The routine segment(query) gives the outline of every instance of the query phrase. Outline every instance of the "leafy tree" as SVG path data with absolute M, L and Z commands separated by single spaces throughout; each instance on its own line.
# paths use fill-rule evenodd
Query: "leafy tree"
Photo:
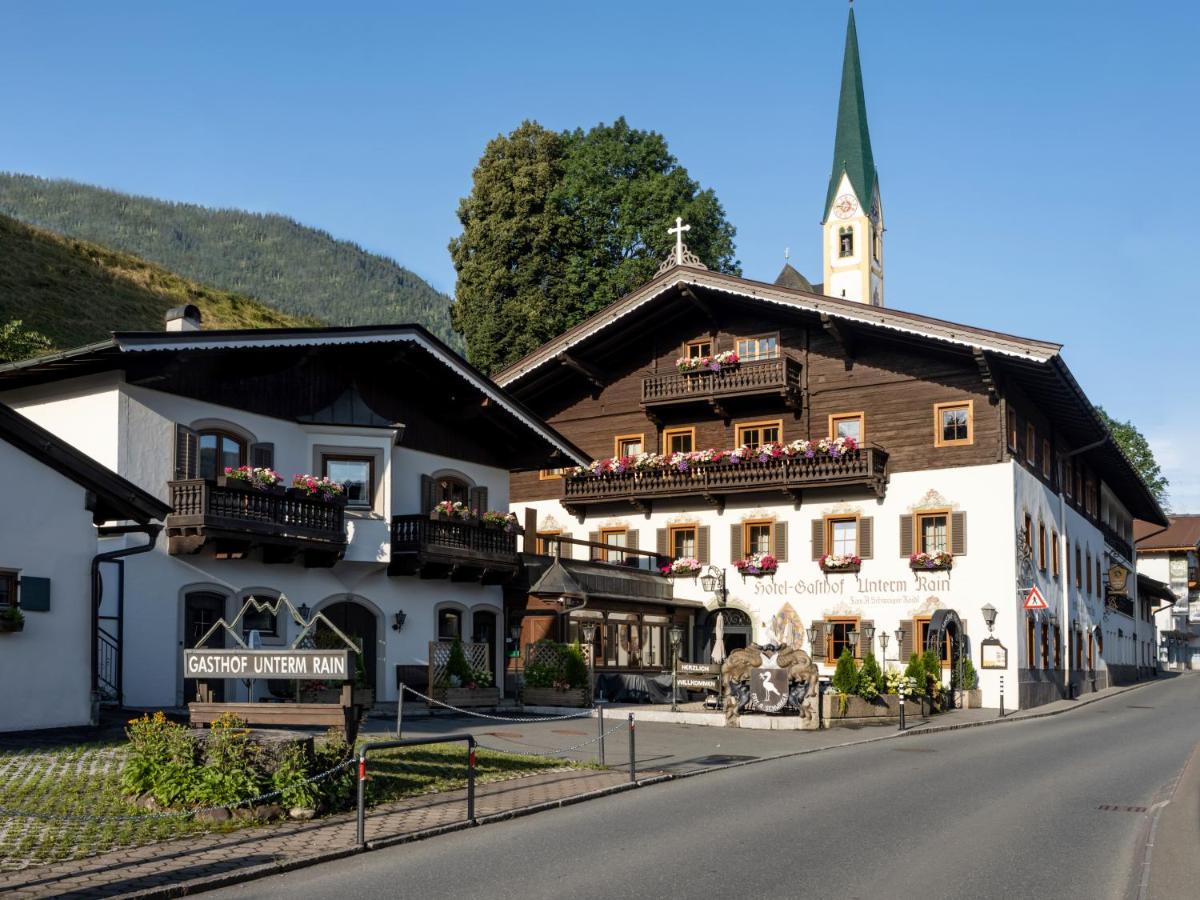
M 16 361 L 39 355 L 49 350 L 52 346 L 49 338 L 34 330 L 24 328 L 21 319 L 14 319 L 0 326 L 0 362 Z
M 1102 408 L 1098 407 L 1097 411 L 1107 426 L 1117 444 L 1128 458 L 1145 482 L 1151 493 L 1165 510 L 1169 509 L 1167 494 L 1169 482 L 1163 473 L 1146 439 L 1131 421 L 1116 421 Z
M 651 278 L 675 242 L 667 230 L 678 215 L 692 226 L 686 237 L 689 247 L 712 269 L 740 275 L 733 245 L 734 230 L 712 190 L 703 190 L 668 150 L 665 139 L 657 133 L 630 128 L 623 118 L 610 125 L 600 124 L 588 131 L 553 132 L 530 120 L 489 142 L 474 173 L 472 193 L 459 204 L 458 215 L 463 231 L 449 243 L 458 278 L 452 317 L 454 327 L 464 334 L 470 360 L 489 373 L 506 366 Z

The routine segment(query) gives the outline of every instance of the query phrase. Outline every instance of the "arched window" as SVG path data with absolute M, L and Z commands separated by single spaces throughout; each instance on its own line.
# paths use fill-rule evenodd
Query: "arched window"
M 437 629 L 437 639 L 443 641 L 449 641 L 462 638 L 462 628 L 463 614 L 461 610 L 454 608 L 443 608 L 438 612 Z
M 470 486 L 464 481 L 453 476 L 442 476 L 437 479 L 438 502 L 445 501 L 468 503 Z
M 853 256 L 854 252 L 854 230 L 852 226 L 846 226 L 839 229 L 839 257 L 843 258 Z
M 235 468 L 246 464 L 247 456 L 247 444 L 245 440 L 227 431 L 212 429 L 199 431 L 197 435 L 198 447 L 198 477 L 212 479 L 223 473 L 226 467 Z

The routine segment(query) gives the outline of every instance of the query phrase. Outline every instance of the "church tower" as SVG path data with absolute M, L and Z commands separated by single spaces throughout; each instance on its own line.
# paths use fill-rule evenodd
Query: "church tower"
M 879 182 L 871 149 L 854 13 L 851 5 L 847 29 L 832 170 L 825 203 L 823 222 L 823 291 L 826 295 L 879 306 L 883 306 L 883 226 Z

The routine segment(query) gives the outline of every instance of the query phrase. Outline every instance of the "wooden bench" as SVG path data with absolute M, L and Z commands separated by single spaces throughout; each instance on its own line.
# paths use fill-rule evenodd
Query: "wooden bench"
M 222 716 L 232 714 L 249 725 L 273 728 L 292 726 L 305 726 L 341 729 L 349 743 L 354 744 L 364 708 L 353 703 L 353 684 L 342 685 L 342 703 L 270 702 L 213 702 L 207 685 L 197 684 L 198 700 L 188 704 L 191 725 L 209 725 Z

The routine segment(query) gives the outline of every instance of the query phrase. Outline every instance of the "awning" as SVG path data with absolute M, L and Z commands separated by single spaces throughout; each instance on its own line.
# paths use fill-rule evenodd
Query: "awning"
M 525 555 L 523 559 L 528 579 L 532 583 L 528 590 L 531 595 L 543 597 L 565 597 L 577 602 L 565 604 L 568 608 L 579 605 L 594 605 L 594 601 L 607 600 L 696 608 L 703 608 L 703 604 L 695 600 L 674 598 L 672 581 L 658 573 L 619 565 L 580 560 Z
M 1139 573 L 1137 577 L 1137 587 L 1139 596 L 1147 596 L 1156 598 L 1165 602 L 1174 603 L 1177 599 L 1175 594 L 1166 584 Z

